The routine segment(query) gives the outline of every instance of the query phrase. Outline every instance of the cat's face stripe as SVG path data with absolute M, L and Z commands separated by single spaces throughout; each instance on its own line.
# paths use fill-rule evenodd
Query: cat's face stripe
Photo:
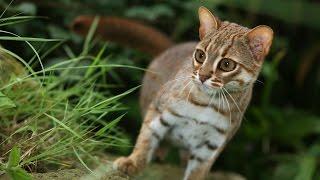
M 256 77 L 260 70 L 261 65 L 258 64 L 254 58 L 250 50 L 249 43 L 245 35 L 251 30 L 233 23 L 226 22 L 222 22 L 220 28 L 214 31 L 209 34 L 197 45 L 197 49 L 203 50 L 206 56 L 205 62 L 201 63 L 193 60 L 194 70 L 198 76 L 194 76 L 200 81 L 200 76 L 213 77 L 208 79 L 213 89 L 217 87 L 223 87 L 229 90 L 243 89 L 246 85 L 254 82 L 257 77 Z M 224 72 L 224 70 L 220 69 L 219 64 L 223 58 L 228 58 L 236 63 L 235 69 L 229 72 Z M 249 79 L 247 75 L 249 73 L 250 77 Z M 246 80 L 241 78 L 246 77 Z M 236 87 L 235 82 L 238 82 Z
M 255 65 L 254 60 L 248 48 L 248 44 L 246 48 L 240 46 L 246 43 L 245 36 L 249 29 L 238 25 L 233 23 L 226 22 L 226 24 L 222 23 L 222 27 L 218 30 L 212 33 L 206 37 L 198 44 L 197 49 L 203 50 L 206 55 L 206 59 L 202 64 L 194 60 L 193 62 L 194 66 L 194 71 L 196 71 L 198 75 L 198 79 L 200 80 L 200 75 L 209 77 L 213 78 L 208 78 L 211 82 L 212 88 L 217 87 L 233 88 L 232 90 L 245 88 L 244 87 L 245 84 L 253 83 L 256 78 L 256 74 L 260 71 L 260 67 Z M 230 72 L 225 72 L 219 68 L 219 62 L 224 58 L 229 58 L 236 63 L 236 68 Z M 251 77 L 249 80 L 253 82 L 237 81 L 243 77 L 241 69 L 245 69 L 245 71 L 250 73 Z M 240 51 L 243 51 L 247 49 L 247 53 L 242 57 Z M 232 81 L 237 83 L 238 87 L 235 87 L 235 85 Z M 247 62 L 251 62 L 248 65 Z M 228 83 L 233 85 L 227 85 Z

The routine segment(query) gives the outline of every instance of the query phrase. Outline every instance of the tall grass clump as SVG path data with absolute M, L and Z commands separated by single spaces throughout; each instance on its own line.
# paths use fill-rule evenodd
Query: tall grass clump
M 12 179 L 29 179 L 30 177 L 27 172 L 44 172 L 55 169 L 70 168 L 81 165 L 90 172 L 93 165 L 99 162 L 96 155 L 109 148 L 122 148 L 128 146 L 128 140 L 121 131 L 117 128 L 117 124 L 124 116 L 125 107 L 118 100 L 136 89 L 136 87 L 118 95 L 112 95 L 109 88 L 113 84 L 107 83 L 105 76 L 115 67 L 125 67 L 120 65 L 110 65 L 104 56 L 105 46 L 94 56 L 88 55 L 92 46 L 91 42 L 97 22 L 96 20 L 84 44 L 83 50 L 79 55 L 75 55 L 68 46 L 64 45 L 67 55 L 63 57 L 57 57 L 61 62 L 46 67 L 42 66 L 42 58 L 64 42 L 58 42 L 41 55 L 35 49 L 29 41 L 38 41 L 46 43 L 57 40 L 23 37 L 9 33 L 4 36 L 0 36 L 0 39 L 19 41 L 25 42 L 35 52 L 35 56 L 30 60 L 31 64 L 26 61 L 15 53 L 0 47 L 0 54 L 0 171 L 0 175 L 6 172 Z M 7 18 L 1 22 L 10 24 L 18 18 L 13 16 L 11 20 Z M 32 69 L 33 64 L 38 64 L 41 70 L 36 71 Z

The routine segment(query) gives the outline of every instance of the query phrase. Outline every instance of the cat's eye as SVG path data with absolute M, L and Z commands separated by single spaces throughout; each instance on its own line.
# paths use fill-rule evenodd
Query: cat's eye
M 236 63 L 236 62 L 228 58 L 223 58 L 219 63 L 219 69 L 223 70 L 221 71 L 229 72 L 235 69 L 237 64 Z
M 197 62 L 202 64 L 205 60 L 206 59 L 206 55 L 205 52 L 199 49 L 197 49 L 194 55 L 196 57 L 194 57 Z

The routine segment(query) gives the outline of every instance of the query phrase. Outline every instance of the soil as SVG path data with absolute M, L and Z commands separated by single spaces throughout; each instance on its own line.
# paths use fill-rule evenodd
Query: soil
M 130 177 L 118 171 L 113 170 L 111 166 L 112 160 L 116 158 L 111 155 L 105 155 L 101 157 L 101 158 L 105 165 L 101 165 L 96 168 L 92 174 L 87 170 L 79 168 L 75 169 L 71 169 L 59 170 L 54 172 L 40 173 L 33 173 L 34 180 L 177 180 L 182 179 L 184 171 L 184 167 L 180 167 L 166 164 L 159 164 L 153 163 L 147 168 L 137 177 Z M 244 177 L 236 173 L 219 171 L 214 172 L 209 174 L 208 180 L 245 180 Z M 11 180 L 5 175 L 0 175 L 0 180 Z
M 98 176 L 88 175 L 87 171 L 78 169 L 64 170 L 48 173 L 43 173 L 33 174 L 35 180 L 80 180 L 78 179 L 87 180 L 91 180 L 89 179 L 96 180 L 96 179 L 103 180 L 130 180 L 128 179 L 137 180 L 173 180 L 182 179 L 183 175 L 184 168 L 181 168 L 170 165 L 158 164 L 154 164 L 147 168 L 140 176 L 133 178 L 131 178 L 117 171 L 111 170 L 107 167 L 100 166 L 95 172 L 98 172 Z M 245 178 L 239 174 L 227 172 L 214 172 L 209 175 L 208 179 L 217 180 L 245 180 Z M 101 173 L 104 168 L 105 172 Z

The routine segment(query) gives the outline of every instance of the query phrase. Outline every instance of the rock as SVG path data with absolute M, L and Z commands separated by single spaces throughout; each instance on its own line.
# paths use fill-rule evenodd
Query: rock
M 137 177 L 131 178 L 117 171 L 112 170 L 110 164 L 108 165 L 102 165 L 95 169 L 94 173 L 88 174 L 86 170 L 76 169 L 65 170 L 61 170 L 56 172 L 43 173 L 39 173 L 33 174 L 34 180 L 79 180 L 77 179 L 86 180 L 130 180 L 128 179 L 137 180 L 173 180 L 182 179 L 183 175 L 184 169 L 175 166 L 162 164 L 153 164 Z M 242 176 L 236 173 L 224 172 L 221 171 L 219 172 L 210 173 L 208 180 L 244 180 L 246 179 Z
M 50 180 L 48 179 L 57 180 L 67 180 L 65 179 L 72 180 L 78 180 L 80 176 L 81 177 L 86 175 L 86 172 L 80 169 L 69 169 L 65 170 L 60 170 L 55 172 L 41 173 L 34 173 L 33 176 L 35 180 Z

